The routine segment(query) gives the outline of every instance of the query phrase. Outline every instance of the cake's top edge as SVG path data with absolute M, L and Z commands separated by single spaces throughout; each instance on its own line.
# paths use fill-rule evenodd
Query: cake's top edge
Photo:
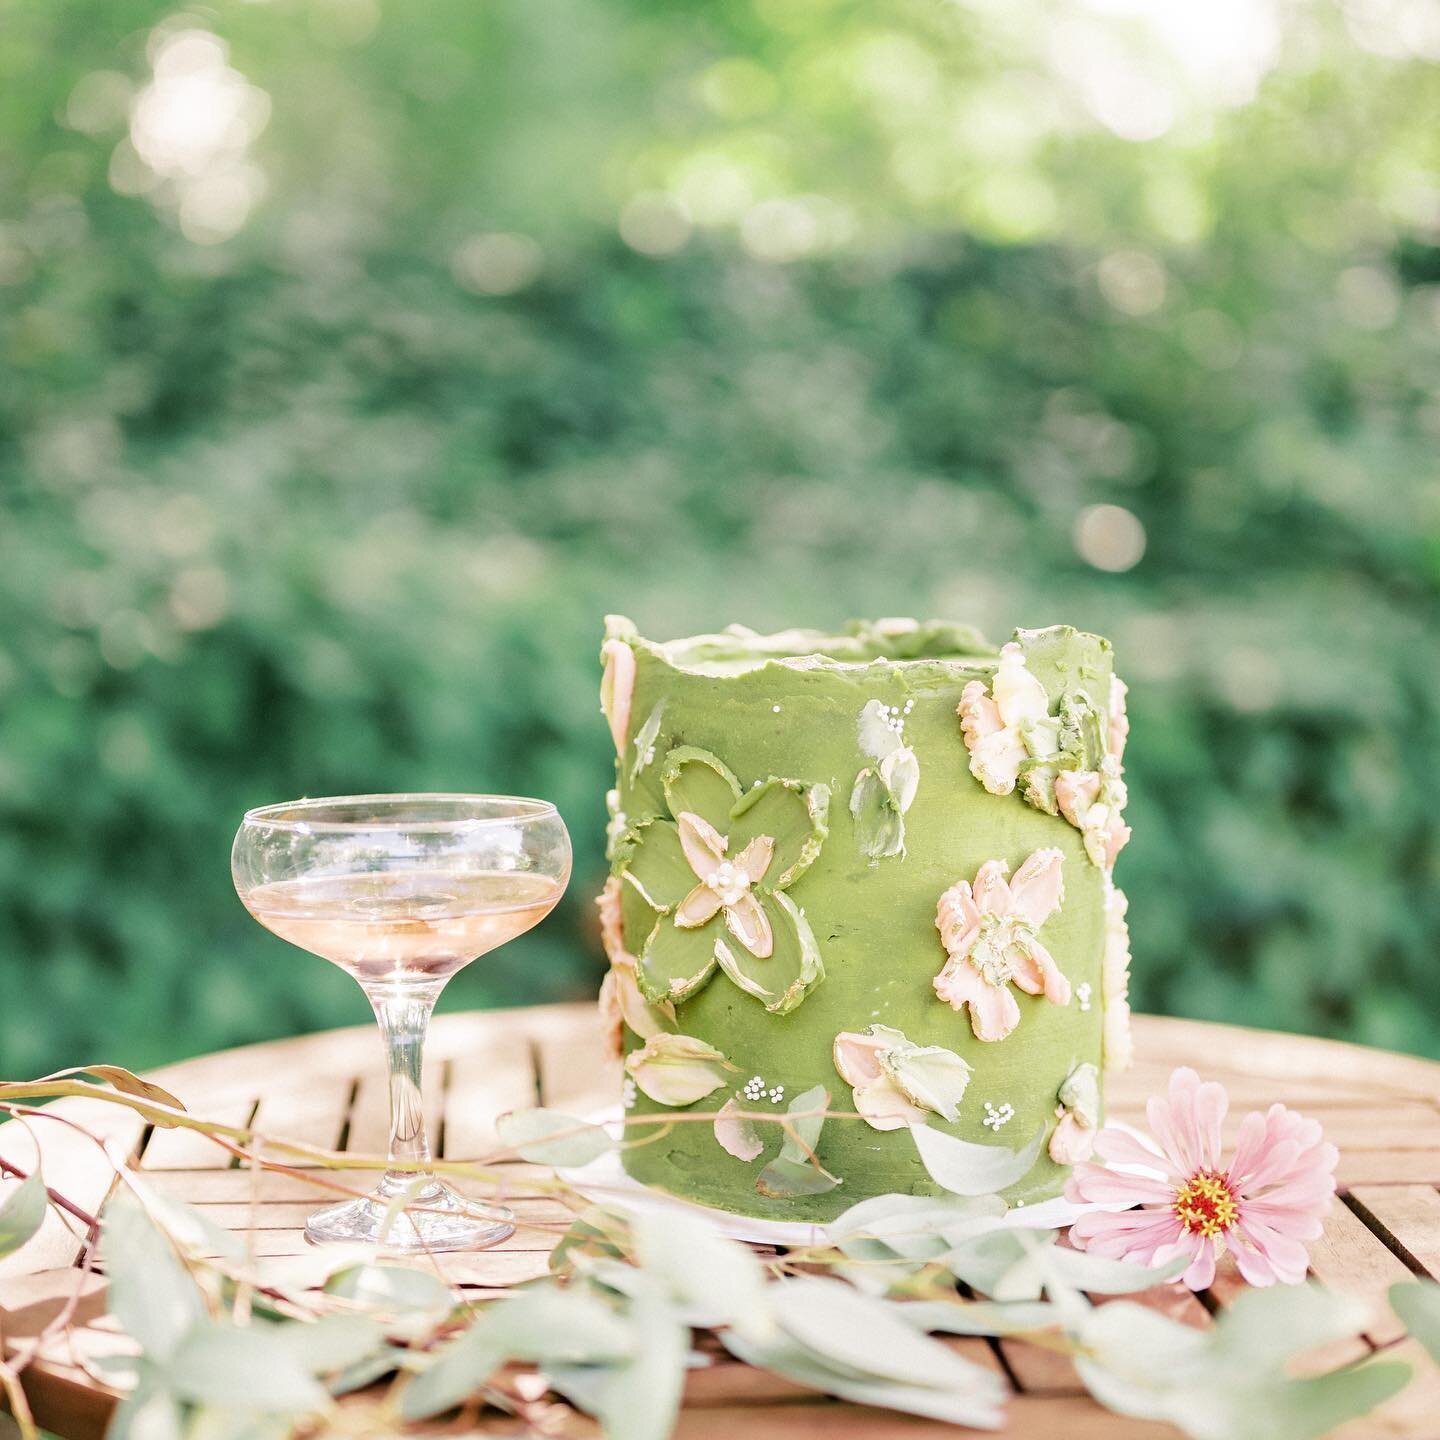
M 736 624 L 720 632 L 658 642 L 641 637 L 635 624 L 623 615 L 606 616 L 606 639 L 620 641 L 651 654 L 679 672 L 714 675 L 742 673 L 772 663 L 796 669 L 839 669 L 881 662 L 902 665 L 913 662 L 952 661 L 983 672 L 995 669 L 1001 652 L 975 628 L 959 622 L 897 618 L 849 621 L 839 634 L 807 629 L 792 629 L 766 635 Z M 1109 642 L 1065 625 L 1033 630 L 1016 629 L 1013 639 L 1029 646 L 1042 639 L 1062 641 L 1074 636 L 1093 641 L 1108 652 Z

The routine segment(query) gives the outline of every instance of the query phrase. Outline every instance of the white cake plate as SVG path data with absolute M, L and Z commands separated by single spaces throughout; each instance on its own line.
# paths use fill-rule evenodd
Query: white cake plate
M 823 1223 L 772 1220 L 740 1215 L 694 1202 L 643 1184 L 624 1171 L 618 1151 L 609 1151 L 584 1167 L 557 1168 L 556 1175 L 588 1199 L 631 1214 L 686 1213 L 705 1218 L 724 1237 L 745 1242 L 788 1247 L 826 1244 L 826 1227 Z M 1076 1203 L 1058 1197 L 1031 1205 L 1016 1204 L 1003 1221 L 1012 1228 L 1055 1229 L 1070 1225 L 1078 1216 L 1098 1210 L 1123 1210 L 1131 1207 L 1121 1204 Z M 623 1130 L 621 1109 L 617 1104 L 583 1117 L 618 1137 Z

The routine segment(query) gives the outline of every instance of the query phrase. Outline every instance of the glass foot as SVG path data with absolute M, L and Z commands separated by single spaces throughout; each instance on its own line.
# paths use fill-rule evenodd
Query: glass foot
M 493 1246 L 514 1234 L 513 1213 L 506 1207 L 469 1200 L 438 1181 L 411 1197 L 408 1210 L 395 1212 L 386 1228 L 387 1209 L 395 1195 L 403 1192 L 403 1187 L 383 1183 L 372 1195 L 330 1206 L 311 1215 L 306 1224 L 306 1237 L 311 1243 L 362 1242 L 381 1244 L 390 1251 L 412 1253 L 472 1250 Z

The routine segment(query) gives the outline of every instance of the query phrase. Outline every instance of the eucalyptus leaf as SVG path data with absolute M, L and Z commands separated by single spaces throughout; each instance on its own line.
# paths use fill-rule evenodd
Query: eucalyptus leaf
M 438 1354 L 426 1368 L 408 1380 L 400 1394 L 399 1409 L 401 1418 L 407 1422 L 424 1420 L 454 1409 L 487 1382 L 504 1361 L 504 1353 L 491 1327 L 481 1320 Z
M 607 1440 L 669 1440 L 680 1408 L 691 1334 L 659 1294 L 641 1295 L 632 1305 L 628 1316 L 635 1338 L 633 1358 L 611 1368 L 600 1385 L 589 1390 L 586 1407 L 601 1420 Z M 550 1372 L 555 1387 L 578 1403 L 584 1392 L 576 1382 L 580 1378 L 572 1371 Z
M 486 1312 L 485 1327 L 504 1357 L 538 1364 L 559 1363 L 593 1364 L 629 1359 L 635 1342 L 622 1316 L 596 1296 L 584 1291 L 549 1287 L 525 1291 L 497 1302 Z
M 101 1217 L 101 1258 L 108 1280 L 108 1307 L 124 1331 L 139 1343 L 146 1355 L 159 1364 L 167 1362 L 185 1335 L 204 1318 L 205 1310 L 200 1290 L 182 1263 L 169 1239 L 157 1228 L 138 1200 L 127 1190 L 120 1190 L 107 1203 Z
M 573 1167 L 583 1166 L 616 1148 L 616 1142 L 601 1127 L 548 1109 L 534 1108 L 503 1113 L 496 1121 L 497 1133 L 502 1143 L 519 1154 L 521 1158 L 535 1163 Z
M 432 1272 L 404 1265 L 374 1263 L 348 1267 L 332 1275 L 324 1287 L 326 1292 L 388 1313 L 433 1312 L 443 1313 L 453 1308 L 456 1299 L 449 1287 Z
M 926 1260 L 938 1258 L 963 1239 L 1001 1226 L 1008 1209 L 998 1196 L 964 1197 L 945 1195 L 933 1197 L 893 1194 L 874 1197 L 852 1206 L 826 1228 L 830 1240 L 853 1258 L 878 1258 L 873 1251 L 865 1250 L 865 1241 L 882 1243 L 888 1251 L 907 1259 Z
M 44 1081 L 67 1079 L 89 1075 L 103 1080 L 115 1090 L 151 1101 L 183 1112 L 187 1108 L 174 1094 L 120 1066 L 108 1064 L 71 1067 L 43 1077 Z M 173 1122 L 158 1117 L 153 1123 L 163 1126 L 173 1126 Z
M 893 1305 L 860 1294 L 844 1283 L 827 1277 L 799 1277 L 778 1282 L 772 1289 L 771 1306 L 779 1326 L 797 1343 L 826 1363 L 895 1382 L 931 1388 L 982 1388 L 995 1379 L 993 1374 L 920 1333 L 895 1315 Z
M 714 1328 L 727 1324 L 745 1327 L 764 1319 L 767 1307 L 765 1278 L 751 1250 L 718 1234 L 709 1219 L 678 1211 L 637 1212 L 633 1224 L 638 1259 L 648 1274 L 664 1286 L 671 1300 L 680 1307 L 688 1323 Z
M 191 1257 L 200 1258 L 218 1255 L 237 1264 L 247 1259 L 246 1245 L 240 1235 L 216 1224 L 197 1208 L 178 1199 L 150 1181 L 144 1172 L 131 1172 L 127 1178 L 127 1187 L 141 1198 L 145 1211 L 174 1244 Z
M 1045 1131 L 1042 1125 L 1027 1145 L 1017 1152 L 1000 1146 L 983 1145 L 960 1140 L 928 1126 L 918 1125 L 909 1129 L 927 1172 L 936 1183 L 955 1194 L 970 1196 L 998 1193 L 1022 1179 L 1032 1168 L 1039 1154 Z
M 121 1399 L 106 1430 L 106 1440 L 184 1440 L 185 1432 L 179 1405 L 174 1397 L 151 1382 L 140 1386 Z
M 339 1396 L 363 1389 L 383 1377 L 409 1365 L 413 1351 L 387 1344 L 368 1357 L 344 1368 L 329 1379 L 328 1385 L 332 1395 Z
M 911 1301 L 894 1303 L 894 1312 L 900 1319 L 920 1330 L 960 1335 L 1004 1337 L 1023 1335 L 1060 1328 L 1064 1321 L 1056 1307 L 1044 1301 L 1001 1303 L 982 1301 Z
M 190 1402 L 244 1410 L 303 1415 L 324 1409 L 331 1402 L 327 1391 L 313 1377 L 273 1327 L 239 1326 L 206 1320 L 191 1329 L 174 1350 L 166 1370 L 169 1387 L 177 1397 Z
M 291 1321 L 269 1327 L 269 1333 L 306 1372 L 318 1376 L 329 1375 L 361 1364 L 384 1347 L 384 1332 L 374 1320 L 364 1315 L 348 1314 L 329 1314 L 310 1321 Z
M 0 1258 L 17 1251 L 31 1239 L 43 1223 L 49 1204 L 48 1196 L 38 1163 L 28 1176 L 8 1191 L 0 1201 Z
M 1435 1363 L 1440 1364 L 1440 1285 L 1428 1280 L 1405 1282 L 1391 1286 L 1388 1294 L 1390 1303 L 1395 1313 L 1405 1324 L 1410 1333 L 1426 1350 Z

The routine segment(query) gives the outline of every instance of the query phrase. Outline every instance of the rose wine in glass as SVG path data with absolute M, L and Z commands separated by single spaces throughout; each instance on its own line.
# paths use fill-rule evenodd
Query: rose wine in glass
M 246 815 L 235 840 L 231 864 L 238 894 L 252 915 L 274 934 L 354 975 L 372 1003 L 385 1045 L 390 1077 L 390 1167 L 373 1195 L 328 1207 L 311 1216 L 305 1231 L 310 1241 L 377 1241 L 395 1197 L 406 1195 L 406 1209 L 392 1217 L 385 1243 L 402 1250 L 471 1250 L 496 1243 L 514 1232 L 509 1211 L 460 1196 L 431 1173 L 421 1094 L 422 1047 L 430 1015 L 445 982 L 459 969 L 538 924 L 561 899 L 570 871 L 570 844 L 563 822 L 549 802 L 512 797 L 453 795 L 398 795 L 309 800 L 255 809 Z

